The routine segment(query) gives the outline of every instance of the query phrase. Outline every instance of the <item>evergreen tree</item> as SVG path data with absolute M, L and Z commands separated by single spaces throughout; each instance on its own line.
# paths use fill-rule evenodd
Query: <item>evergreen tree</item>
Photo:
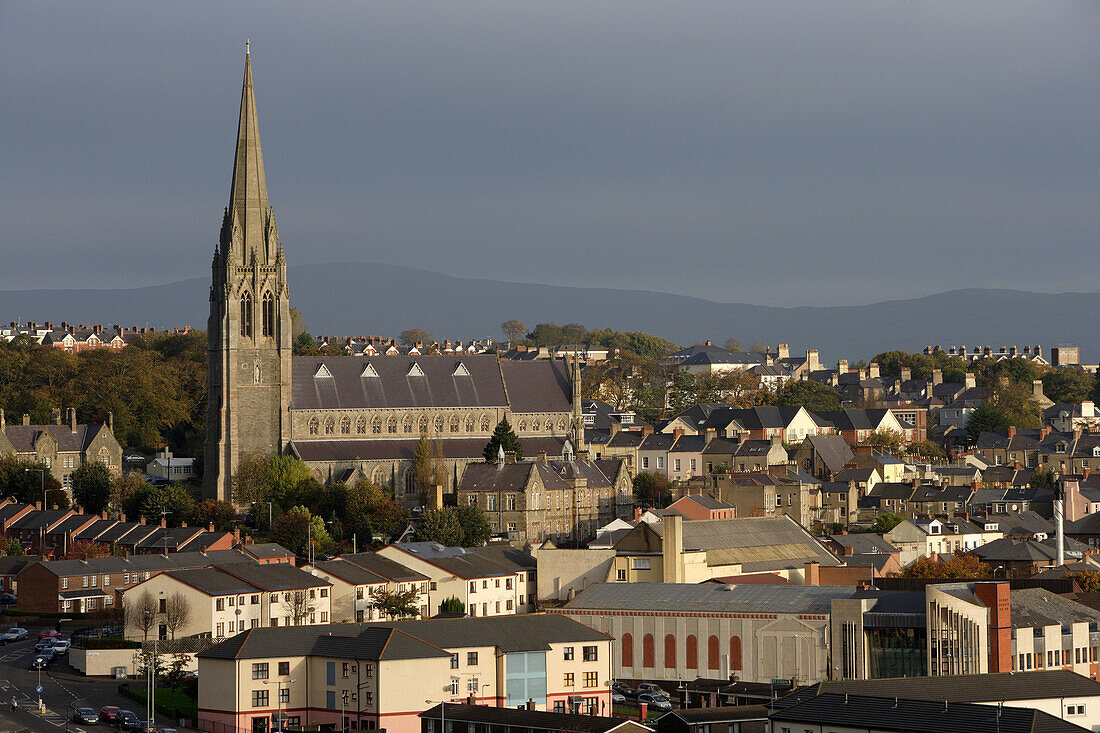
M 461 614 L 465 613 L 465 606 L 462 600 L 454 596 L 450 596 L 440 603 L 439 610 L 439 614 Z
M 72 474 L 72 491 L 74 499 L 88 514 L 98 514 L 107 506 L 112 488 L 112 478 L 110 472 L 104 464 L 98 461 L 89 461 L 78 467 Z
M 494 463 L 497 459 L 498 450 L 502 447 L 505 452 L 515 452 L 516 460 L 522 460 L 522 445 L 505 416 L 497 425 L 490 440 L 486 445 L 482 453 L 487 463 Z
M 425 541 L 436 542 L 447 547 L 460 546 L 464 538 L 464 531 L 453 508 L 448 507 L 440 510 L 430 510 L 424 513 L 417 526 L 415 537 L 416 541 Z
M 446 509 L 454 511 L 459 524 L 463 531 L 463 537 L 461 541 L 463 547 L 475 547 L 484 545 L 490 540 L 492 530 L 486 513 L 478 506 L 467 504 L 456 508 L 449 507 Z

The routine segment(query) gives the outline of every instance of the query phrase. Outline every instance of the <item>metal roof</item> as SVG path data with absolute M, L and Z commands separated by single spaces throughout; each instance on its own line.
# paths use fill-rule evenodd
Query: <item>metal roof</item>
M 590 586 L 565 606 L 564 611 L 577 610 L 698 612 L 719 613 L 829 613 L 832 598 L 854 598 L 858 589 L 848 586 L 764 585 L 752 584 L 729 586 L 709 583 L 699 584 L 605 583 Z

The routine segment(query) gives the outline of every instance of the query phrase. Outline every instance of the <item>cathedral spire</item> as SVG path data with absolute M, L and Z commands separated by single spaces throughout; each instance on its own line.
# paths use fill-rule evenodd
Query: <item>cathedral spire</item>
M 248 253 L 255 252 L 263 262 L 267 260 L 267 242 L 266 233 L 270 212 L 259 132 L 250 58 L 249 42 L 246 40 L 246 56 L 232 184 L 230 197 L 228 221 L 231 228 L 239 227 L 242 241 L 237 249 L 241 256 L 248 257 Z

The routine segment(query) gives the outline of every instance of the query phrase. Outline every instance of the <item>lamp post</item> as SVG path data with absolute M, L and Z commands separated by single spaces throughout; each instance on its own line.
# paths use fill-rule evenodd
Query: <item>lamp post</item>
M 48 507 L 46 502 L 47 490 L 44 484 L 46 472 L 46 468 L 33 468 L 29 467 L 24 469 L 25 472 L 34 472 L 36 471 L 40 473 L 40 487 L 43 497 L 42 510 L 46 511 Z M 40 541 L 39 554 L 44 557 L 44 540 L 45 522 L 40 528 Z M 51 489 L 54 491 L 64 491 L 63 487 L 62 489 Z
M 275 683 L 277 687 L 277 724 L 276 733 L 282 730 L 283 724 L 283 718 L 281 708 L 281 692 L 284 682 L 281 680 L 276 680 Z M 288 691 L 289 689 L 289 684 L 293 683 L 297 680 L 292 678 L 287 680 L 286 681 Z M 264 680 L 263 684 L 267 685 L 272 683 L 270 680 Z
M 441 725 L 441 729 L 439 733 L 446 733 L 445 722 L 445 708 L 446 700 L 441 700 L 437 701 L 429 699 L 426 699 L 425 702 L 429 704 L 440 704 Z

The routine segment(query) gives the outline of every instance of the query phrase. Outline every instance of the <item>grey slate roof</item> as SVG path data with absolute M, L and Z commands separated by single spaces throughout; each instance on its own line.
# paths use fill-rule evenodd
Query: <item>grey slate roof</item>
M 866 680 L 841 680 L 820 682 L 817 688 L 822 693 L 846 693 L 876 697 L 902 697 L 911 699 L 959 702 L 977 702 L 1039 699 L 1043 698 L 1100 696 L 1100 683 L 1070 670 L 1049 670 L 922 677 L 918 686 L 912 678 L 889 678 Z
M 356 564 L 382 577 L 395 582 L 418 582 L 429 581 L 428 577 L 389 558 L 372 552 L 364 552 L 362 553 L 345 553 L 339 558 Z
M 853 598 L 858 590 L 854 587 L 839 586 L 765 585 L 748 584 L 731 586 L 711 583 L 695 584 L 605 583 L 589 586 L 564 607 L 565 614 L 572 610 L 697 612 L 720 613 L 829 613 L 832 598 Z
M 220 564 L 216 566 L 224 572 L 234 575 L 265 591 L 278 591 L 299 590 L 332 585 L 329 581 L 313 575 L 292 565 L 283 563 L 269 564 L 258 564 L 254 562 Z
M 294 440 L 291 446 L 302 460 L 322 462 L 353 459 L 372 460 L 412 460 L 418 439 L 386 439 L 382 440 Z M 483 450 L 487 440 L 483 438 L 444 438 L 439 441 L 445 458 L 471 458 L 483 461 Z M 559 456 L 563 454 L 565 437 L 541 436 L 537 437 L 522 437 L 520 441 L 525 456 L 533 456 L 543 450 L 549 456 Z
M 260 588 L 217 568 L 197 568 L 192 569 L 167 571 L 167 575 L 212 596 L 256 593 Z
M 372 572 L 363 567 L 342 558 L 337 558 L 330 561 L 318 561 L 314 563 L 318 570 L 338 578 L 348 583 L 357 585 L 380 584 L 386 583 L 387 579 Z
M 685 551 L 706 551 L 708 565 L 742 564 L 742 573 L 795 568 L 802 568 L 807 561 L 816 561 L 825 566 L 837 566 L 841 564 L 821 543 L 786 515 L 777 517 L 753 517 L 683 521 L 683 544 Z M 663 537 L 663 523 L 650 526 Z
M 448 703 L 443 711 L 441 705 L 436 705 L 418 715 L 423 719 L 437 719 L 444 718 L 448 721 L 460 721 L 498 730 L 543 730 L 555 733 L 606 733 L 625 724 L 629 727 L 640 724 L 623 718 L 552 712 L 483 705 L 472 705 L 457 703 Z
M 845 439 L 841 436 L 812 436 L 805 439 L 812 445 L 817 455 L 829 470 L 835 472 L 842 471 L 844 466 L 855 456 Z
M 843 535 L 833 535 L 828 538 L 843 546 L 852 547 L 854 554 L 890 554 L 899 552 L 898 548 L 893 545 L 880 535 L 873 533 L 854 533 Z
M 34 453 L 34 446 L 43 432 L 48 433 L 53 440 L 57 443 L 59 452 L 83 452 L 104 426 L 99 424 L 78 424 L 73 432 L 68 424 L 60 425 L 51 424 L 45 425 L 35 425 L 7 424 L 4 433 L 17 453 Z
M 1010 595 L 1011 611 L 1011 623 L 1014 628 L 1035 627 L 1057 625 L 1067 628 L 1073 623 L 1084 622 L 1094 626 L 1100 623 L 1100 612 L 1089 607 L 1041 588 L 1013 589 Z

